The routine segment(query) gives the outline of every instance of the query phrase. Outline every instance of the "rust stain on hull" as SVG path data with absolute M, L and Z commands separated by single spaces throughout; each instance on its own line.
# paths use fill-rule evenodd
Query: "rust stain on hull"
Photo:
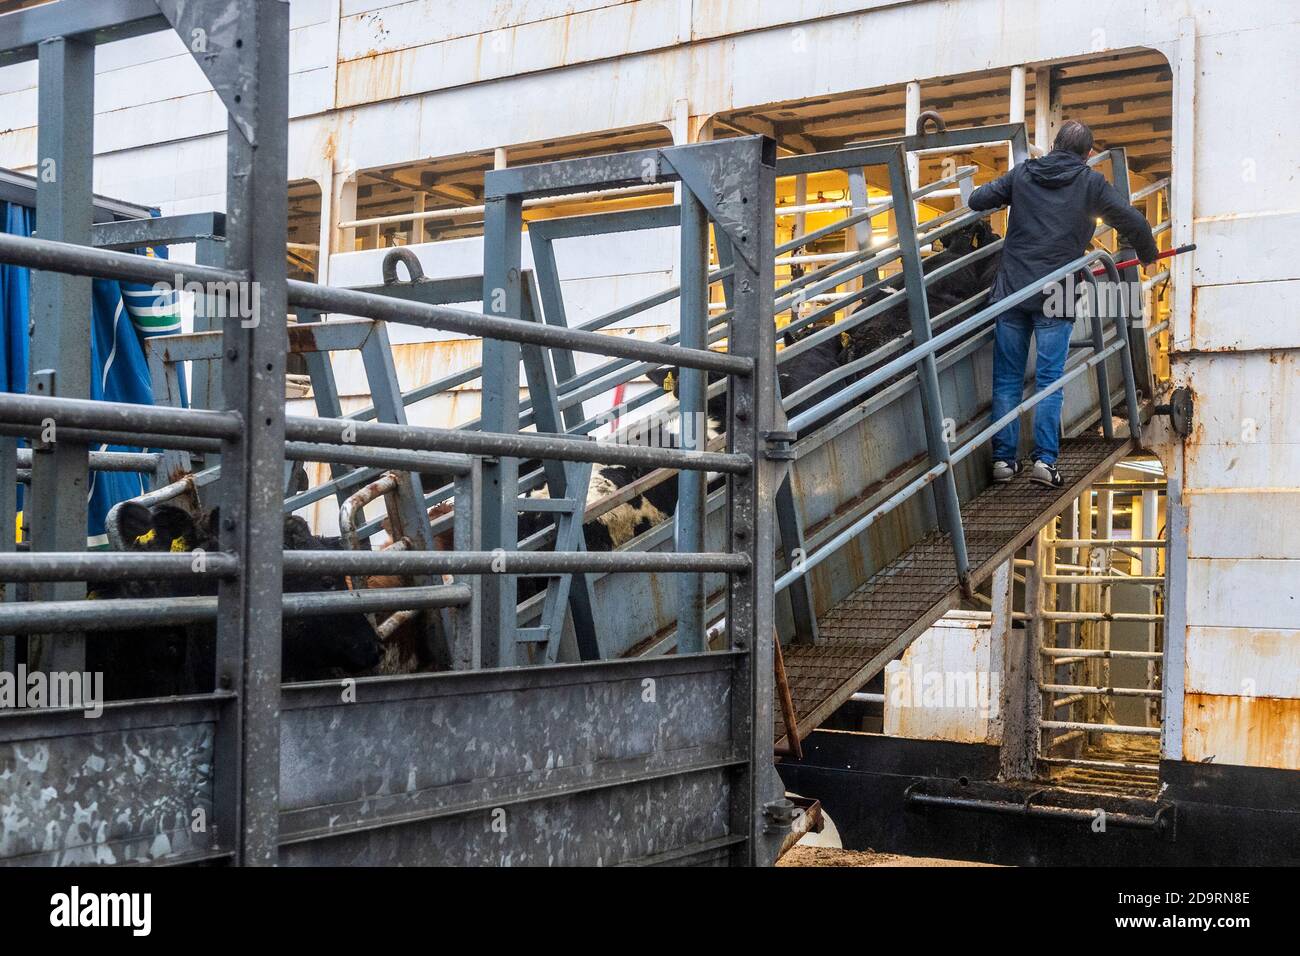
M 1184 709 L 1184 759 L 1188 761 L 1300 770 L 1300 699 L 1289 698 L 1186 694 Z

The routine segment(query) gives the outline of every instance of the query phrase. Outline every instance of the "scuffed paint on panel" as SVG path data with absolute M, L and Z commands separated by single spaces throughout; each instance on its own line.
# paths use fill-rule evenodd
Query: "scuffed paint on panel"
M 1300 770 L 1300 699 L 1187 694 L 1185 698 L 1184 723 L 1184 757 L 1186 761 Z

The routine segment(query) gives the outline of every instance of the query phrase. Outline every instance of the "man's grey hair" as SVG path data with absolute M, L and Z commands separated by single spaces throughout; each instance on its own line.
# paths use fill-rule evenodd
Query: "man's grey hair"
M 1078 120 L 1069 120 L 1061 127 L 1054 141 L 1053 149 L 1071 152 L 1086 158 L 1093 147 L 1094 139 L 1093 134 L 1088 126 Z

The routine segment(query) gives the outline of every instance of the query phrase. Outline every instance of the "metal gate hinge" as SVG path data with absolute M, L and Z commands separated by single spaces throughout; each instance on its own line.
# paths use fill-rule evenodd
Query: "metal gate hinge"
M 786 430 L 775 430 L 762 433 L 767 446 L 763 455 L 770 460 L 782 460 L 787 461 L 794 460 L 795 456 L 792 445 L 797 436 L 795 432 Z

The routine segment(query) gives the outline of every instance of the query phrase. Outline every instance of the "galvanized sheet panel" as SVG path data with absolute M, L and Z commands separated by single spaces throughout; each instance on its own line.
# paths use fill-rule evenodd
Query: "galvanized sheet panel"
M 111 706 L 97 719 L 85 719 L 81 713 L 44 714 L 39 722 L 30 710 L 0 713 L 0 863 L 29 865 L 89 865 L 147 861 L 200 853 L 214 843 L 212 756 L 215 711 L 211 705 L 174 701 Z
M 281 771 L 282 831 L 289 842 L 324 837 L 323 849 L 288 849 L 287 861 L 342 861 L 364 846 L 368 862 L 480 862 L 500 856 L 500 862 L 616 862 L 724 836 L 728 802 L 726 769 L 736 763 L 730 732 L 732 666 L 744 655 L 726 653 L 512 670 L 364 680 L 356 684 L 357 703 L 340 703 L 340 689 L 328 685 L 288 689 L 284 700 Z M 390 824 L 404 826 L 374 837 L 356 834 Z
M 720 769 L 628 784 L 617 788 L 542 799 L 517 807 L 480 810 L 462 815 L 343 834 L 308 843 L 291 843 L 281 848 L 282 865 L 525 866 L 604 866 L 645 862 L 693 862 L 696 855 L 704 856 L 702 862 L 723 865 L 728 860 L 717 844 L 728 845 L 728 816 L 732 793 L 730 774 Z

